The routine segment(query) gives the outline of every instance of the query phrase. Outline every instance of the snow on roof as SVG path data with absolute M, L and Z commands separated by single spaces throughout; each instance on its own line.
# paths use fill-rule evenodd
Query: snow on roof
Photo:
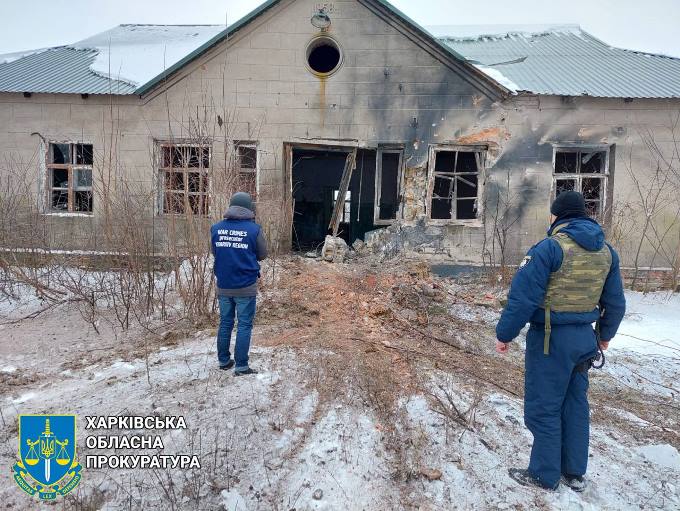
M 509 25 L 435 26 L 427 28 L 437 42 L 456 56 L 475 66 L 495 82 L 511 91 L 551 95 L 638 98 L 680 98 L 680 59 L 615 48 L 608 45 L 574 25 L 556 24 Z M 71 45 L 0 56 L 0 92 L 92 93 L 97 94 L 140 94 L 149 90 L 165 72 L 171 72 L 180 67 L 199 50 L 209 47 L 227 32 L 224 25 L 122 25 Z M 228 29 L 238 30 L 278 0 L 270 0 Z
M 68 46 L 77 49 L 95 49 L 98 53 L 90 68 L 95 74 L 140 86 L 146 83 L 224 30 L 225 25 L 121 25 Z
M 520 86 L 507 77 L 500 71 L 496 69 L 486 66 L 478 64 L 475 64 L 475 67 L 500 84 L 510 91 L 514 93 L 520 90 L 522 90 Z
M 525 92 L 548 95 L 605 97 L 616 98 L 680 98 L 680 59 L 612 47 L 583 30 L 578 25 L 488 25 L 466 26 L 437 26 L 427 28 L 439 41 L 474 65 L 492 79 L 514 92 Z
M 425 27 L 432 35 L 439 39 L 464 40 L 472 40 L 502 38 L 508 37 L 512 35 L 534 35 L 548 33 L 581 35 L 582 31 L 579 25 L 573 24 L 491 24 L 487 25 L 434 25 Z
M 48 49 L 46 48 L 40 48 L 42 49 L 28 50 L 23 51 L 1 54 L 0 55 L 0 64 L 5 64 L 10 63 L 22 58 L 42 52 Z
M 0 55 L 0 92 L 88 93 L 93 94 L 131 94 L 225 30 L 224 25 L 121 25 L 114 28 L 70 45 Z

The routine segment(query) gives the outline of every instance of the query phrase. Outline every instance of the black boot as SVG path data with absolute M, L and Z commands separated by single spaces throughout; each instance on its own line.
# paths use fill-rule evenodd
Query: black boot
M 218 367 L 222 370 L 228 370 L 232 368 L 235 364 L 234 360 L 232 359 L 225 365 L 221 365 Z
M 579 493 L 584 491 L 586 487 L 586 482 L 583 476 L 580 476 L 568 474 L 562 474 L 561 482 L 566 485 L 574 491 Z
M 529 487 L 534 487 L 551 491 L 556 490 L 559 485 L 559 481 L 554 487 L 549 487 L 536 478 L 531 475 L 527 469 L 510 468 L 508 471 L 510 477 L 521 485 Z
M 234 376 L 240 376 L 253 374 L 257 374 L 257 371 L 249 367 L 249 368 L 242 370 L 235 370 L 234 372 Z

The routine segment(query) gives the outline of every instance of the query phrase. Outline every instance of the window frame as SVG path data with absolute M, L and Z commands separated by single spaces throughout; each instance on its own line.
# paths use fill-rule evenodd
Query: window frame
M 345 195 L 345 199 L 343 204 L 343 208 L 340 221 L 339 223 L 347 225 L 351 224 L 351 215 L 352 211 L 351 200 L 351 192 L 352 191 L 348 190 Z M 340 190 L 335 190 L 335 188 L 332 192 L 332 204 L 331 213 L 334 211 L 337 203 L 337 197 L 339 194 Z
M 233 149 L 234 159 L 233 167 L 237 175 L 238 180 L 237 183 L 240 189 L 240 174 L 250 174 L 254 175 L 255 183 L 255 196 L 251 197 L 254 204 L 257 204 L 258 199 L 260 192 L 259 173 L 260 175 L 260 161 L 258 145 L 258 141 L 246 140 L 233 140 Z M 239 150 L 241 147 L 255 150 L 255 169 L 244 169 L 241 165 Z M 239 189 L 238 191 L 244 191 Z
M 425 207 L 428 223 L 435 225 L 459 225 L 477 227 L 482 226 L 484 217 L 483 201 L 486 171 L 485 170 L 487 146 L 480 145 L 438 144 L 436 145 L 430 145 L 428 163 L 428 177 L 426 203 Z M 477 198 L 476 196 L 477 207 L 476 218 L 472 219 L 459 219 L 455 218 L 456 207 L 457 198 L 452 199 L 451 219 L 442 219 L 432 218 L 432 202 L 436 175 L 442 172 L 435 172 L 435 166 L 437 154 L 441 152 L 470 152 L 475 154 L 475 158 L 477 165 Z M 469 175 L 473 173 L 457 173 L 454 168 L 454 172 L 448 173 L 454 176 L 461 175 Z
M 44 184 L 44 204 L 43 213 L 47 215 L 76 216 L 94 216 L 94 144 L 89 141 L 55 140 L 46 140 L 45 145 L 45 166 L 44 179 L 40 179 Z M 92 204 L 91 211 L 79 211 L 75 209 L 75 196 L 77 191 L 89 191 Z M 67 145 L 69 149 L 68 159 L 69 163 L 53 163 L 52 148 L 57 145 Z M 92 146 L 92 164 L 85 164 L 76 162 L 76 146 Z M 55 191 L 66 191 L 67 197 L 67 206 L 66 210 L 54 209 L 51 194 Z M 76 172 L 82 169 L 90 171 L 90 186 L 86 187 L 75 185 Z M 68 184 L 66 188 L 54 186 L 54 170 L 67 170 Z
M 374 206 L 373 225 L 390 225 L 402 217 L 402 212 L 403 204 L 402 197 L 404 170 L 404 146 L 400 144 L 386 144 L 379 145 L 376 151 L 376 163 L 374 193 Z M 398 203 L 394 218 L 390 219 L 380 219 L 380 206 L 382 178 L 382 154 L 399 154 L 397 185 L 397 199 Z
M 210 216 L 212 205 L 212 186 L 211 171 L 213 160 L 213 151 L 212 144 L 188 139 L 170 141 L 164 140 L 156 142 L 157 152 L 157 163 L 156 168 L 158 185 L 159 189 L 157 211 L 159 215 L 171 217 L 185 217 L 194 216 L 206 218 Z M 185 158 L 185 166 L 179 167 L 171 166 L 166 168 L 164 158 L 165 148 L 180 148 L 185 149 L 189 148 L 208 149 L 208 167 L 204 166 L 203 154 L 199 150 L 198 167 L 189 167 L 189 156 Z M 167 193 L 182 194 L 184 198 L 184 207 L 183 212 L 174 212 L 166 208 Z M 183 190 L 177 190 L 166 188 L 166 181 L 168 174 L 182 173 Z M 192 172 L 199 174 L 199 192 L 191 192 L 189 188 L 189 176 Z M 199 197 L 198 212 L 193 212 L 189 199 L 190 195 Z
M 610 168 L 610 160 L 612 145 L 569 145 L 553 144 L 552 167 L 551 192 L 551 202 L 555 200 L 557 191 L 557 181 L 563 179 L 573 179 L 575 183 L 574 191 L 582 193 L 584 177 L 590 179 L 598 179 L 601 181 L 599 201 L 601 205 L 600 211 L 594 218 L 600 221 L 605 221 L 609 198 L 609 181 L 611 177 Z M 602 173 L 581 173 L 582 158 L 580 154 L 587 153 L 596 153 L 601 152 L 605 153 L 604 164 Z M 575 173 L 560 173 L 556 172 L 556 165 L 557 153 L 576 153 L 577 167 Z

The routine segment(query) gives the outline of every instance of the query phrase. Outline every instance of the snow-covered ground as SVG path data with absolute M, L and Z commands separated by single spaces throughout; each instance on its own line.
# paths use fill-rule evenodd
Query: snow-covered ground
M 680 293 L 658 292 L 644 294 L 640 292 L 626 291 L 626 314 L 614 342 L 610 343 L 612 351 L 626 350 L 645 355 L 662 355 L 675 358 L 680 360 Z
M 166 454 L 191 452 L 200 456 L 202 468 L 196 471 L 88 470 L 73 497 L 64 501 L 66 509 L 186 509 L 242 511 L 247 510 L 411 510 L 478 509 L 557 510 L 680 509 L 680 464 L 677 419 L 659 424 L 647 410 L 621 404 L 622 400 L 659 402 L 658 408 L 677 406 L 676 381 L 680 375 L 678 360 L 646 350 L 662 339 L 665 351 L 676 344 L 678 296 L 627 294 L 630 310 L 620 331 L 644 340 L 619 336 L 612 342 L 605 371 L 592 375 L 593 419 L 588 491 L 579 495 L 564 487 L 553 493 L 518 486 L 507 476 L 507 468 L 526 465 L 532 438 L 523 425 L 522 398 L 474 380 L 460 358 L 458 371 L 444 363 L 458 353 L 441 344 L 408 343 L 393 336 L 394 330 L 383 331 L 363 313 L 356 314 L 358 323 L 377 332 L 383 343 L 369 344 L 368 339 L 346 351 L 324 338 L 326 320 L 323 294 L 315 291 L 291 301 L 303 306 L 321 302 L 319 324 L 302 324 L 315 315 L 306 308 L 296 335 L 263 313 L 255 333 L 251 363 L 261 371 L 257 376 L 238 378 L 217 369 L 213 328 L 199 330 L 166 340 L 148 340 L 138 330 L 124 334 L 103 328 L 97 336 L 72 305 L 65 304 L 18 323 L 2 319 L 18 315 L 6 301 L 0 310 L 0 368 L 2 427 L 0 438 L 0 466 L 9 467 L 15 461 L 17 446 L 16 415 L 31 413 L 75 413 L 79 415 L 183 415 L 188 429 L 162 433 Z M 493 325 L 498 314 L 490 308 L 458 302 L 448 307 L 442 321 L 457 325 L 473 322 L 479 338 L 456 326 L 468 349 L 489 352 L 488 359 L 475 358 L 493 382 L 509 384 L 501 379 L 516 374 L 523 354 L 517 349 L 511 359 L 493 355 Z M 0 490 L 0 498 L 7 509 L 31 509 L 32 502 L 8 478 Z M 448 393 L 467 418 L 467 429 L 445 417 L 433 397 Z M 43 306 L 28 293 L 20 293 L 21 318 Z M 84 424 L 79 424 L 79 457 L 96 452 L 84 446 Z M 383 313 L 379 305 L 363 304 L 379 318 Z M 363 367 L 364 359 L 371 358 L 385 365 Z M 394 403 L 383 397 L 386 392 L 397 394 Z M 387 369 L 387 383 L 381 383 L 381 368 Z M 413 353 L 399 352 L 403 341 Z M 498 373 L 506 364 L 514 373 Z
M 680 373 L 680 295 L 667 292 L 645 293 L 626 291 L 627 311 L 617 334 L 610 344 L 609 349 L 606 353 L 607 361 L 604 372 L 619 380 L 624 385 L 676 401 L 680 395 L 680 385 L 677 380 Z

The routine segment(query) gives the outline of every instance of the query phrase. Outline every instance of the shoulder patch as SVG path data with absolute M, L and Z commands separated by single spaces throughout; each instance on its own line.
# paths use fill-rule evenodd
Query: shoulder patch
M 528 255 L 526 256 L 525 256 L 519 266 L 519 270 L 523 268 L 531 261 L 532 257 Z

